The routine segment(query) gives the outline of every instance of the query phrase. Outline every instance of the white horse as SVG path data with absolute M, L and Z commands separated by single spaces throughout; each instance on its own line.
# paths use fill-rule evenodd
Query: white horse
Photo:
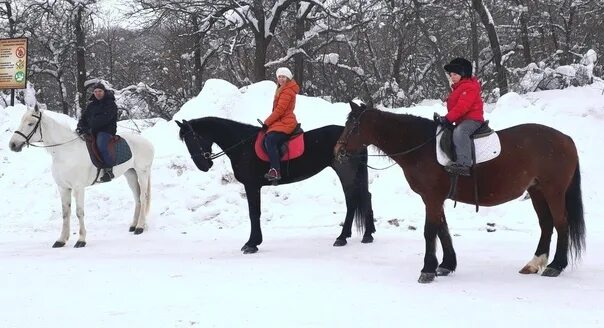
M 9 143 L 10 150 L 20 152 L 25 145 L 29 145 L 33 142 L 40 142 L 50 152 L 52 159 L 52 174 L 61 195 L 63 224 L 59 239 L 54 243 L 53 247 L 64 247 L 70 234 L 71 199 L 74 195 L 76 207 L 76 214 L 79 221 L 79 238 L 75 244 L 76 248 L 85 246 L 86 231 L 84 221 L 84 204 L 85 188 L 93 184 L 98 177 L 98 170 L 92 163 L 85 143 L 72 129 L 68 124 L 59 120 L 39 109 L 37 105 L 33 108 L 28 108 L 22 118 L 19 128 L 15 131 Z M 136 206 L 132 223 L 129 230 L 135 234 L 139 234 L 143 232 L 150 204 L 150 175 L 154 152 L 153 144 L 141 136 L 133 134 L 126 134 L 121 136 L 127 141 L 132 153 L 132 158 L 122 164 L 115 166 L 113 171 L 116 177 L 124 174 L 133 193 Z

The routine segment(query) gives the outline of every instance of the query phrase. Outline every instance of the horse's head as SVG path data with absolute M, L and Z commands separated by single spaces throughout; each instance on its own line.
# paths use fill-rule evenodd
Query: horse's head
M 179 136 L 182 141 L 184 141 L 195 164 L 201 171 L 206 172 L 212 167 L 213 163 L 211 156 L 211 152 L 212 142 L 205 139 L 196 132 L 188 121 L 184 120 L 182 122 L 176 121 L 176 123 L 180 128 Z
M 364 103 L 357 103 L 351 100 L 349 103 L 351 111 L 347 118 L 344 129 L 334 148 L 334 154 L 338 160 L 342 160 L 348 157 L 352 153 L 357 153 L 365 146 L 361 140 L 360 125 L 360 121 L 362 114 L 368 109 Z
M 14 133 L 9 142 L 9 148 L 13 151 L 20 152 L 25 145 L 29 145 L 32 142 L 37 142 L 42 140 L 42 132 L 40 126 L 41 125 L 42 113 L 39 109 L 37 103 L 33 108 L 29 108 L 24 114 L 18 129 Z

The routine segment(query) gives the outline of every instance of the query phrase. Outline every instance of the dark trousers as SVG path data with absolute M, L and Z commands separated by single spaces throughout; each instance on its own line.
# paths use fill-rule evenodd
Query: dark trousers
M 112 135 L 108 133 L 104 132 L 99 132 L 96 136 L 96 144 L 101 156 L 103 161 L 105 165 L 110 166 L 108 165 L 113 164 L 113 161 L 110 155 L 108 148 L 109 143 L 112 137 Z
M 281 156 L 279 152 L 279 148 L 284 142 L 288 140 L 289 137 L 290 136 L 282 132 L 270 132 L 265 135 L 264 143 L 266 151 L 269 157 L 270 167 L 275 169 L 280 172 L 280 158 Z

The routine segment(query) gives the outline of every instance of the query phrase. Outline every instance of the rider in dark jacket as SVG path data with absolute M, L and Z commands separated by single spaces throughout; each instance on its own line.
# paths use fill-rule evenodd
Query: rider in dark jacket
M 80 134 L 91 134 L 95 136 L 97 147 L 105 164 L 112 163 L 108 148 L 109 142 L 116 133 L 117 125 L 117 107 L 114 95 L 111 90 L 106 90 L 105 86 L 99 82 L 93 87 L 93 93 L 89 99 L 90 101 L 86 109 L 82 111 L 80 119 L 78 123 L 76 131 Z M 101 181 L 106 182 L 111 180 L 114 176 L 111 167 L 104 169 L 104 174 L 101 178 Z

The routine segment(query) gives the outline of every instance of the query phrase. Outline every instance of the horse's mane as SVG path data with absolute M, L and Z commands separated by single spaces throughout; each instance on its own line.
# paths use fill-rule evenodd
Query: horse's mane
M 50 118 L 57 124 L 68 129 L 73 130 L 76 124 L 76 120 L 72 118 L 67 115 L 49 110 L 39 110 L 42 114 L 43 118 L 42 117 L 43 121 L 45 116 Z M 31 111 L 32 115 L 35 112 Z
M 223 118 L 215 117 L 204 117 L 191 120 L 189 122 L 197 133 L 206 134 L 207 132 L 221 134 L 226 134 L 236 138 L 242 138 L 247 137 L 257 132 L 260 127 Z M 184 138 L 181 130 L 180 136 L 181 140 Z
M 424 131 L 432 133 L 435 133 L 436 125 L 434 121 L 421 117 L 409 114 L 404 114 L 394 113 L 373 108 L 368 108 L 363 111 L 354 111 L 354 110 L 349 113 L 348 119 L 357 119 L 361 116 L 364 111 L 373 111 L 379 114 L 387 124 L 390 124 L 407 128 L 417 129 L 419 131 Z

